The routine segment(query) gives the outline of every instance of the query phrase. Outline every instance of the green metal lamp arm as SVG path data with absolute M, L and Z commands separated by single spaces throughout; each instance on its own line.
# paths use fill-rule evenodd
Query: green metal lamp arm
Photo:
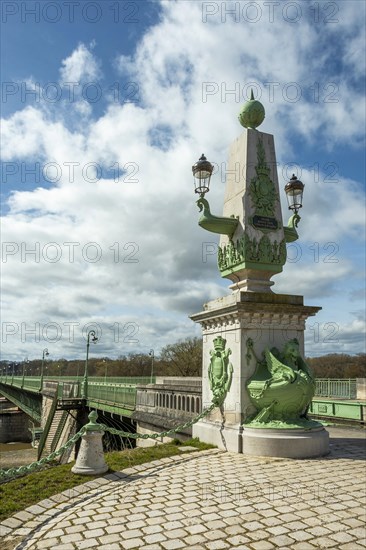
M 286 242 L 288 243 L 296 241 L 299 237 L 298 233 L 296 229 L 301 218 L 296 212 L 295 214 L 294 214 L 290 217 L 288 222 L 287 227 L 284 227 L 284 233 Z
M 222 217 L 216 216 L 211 214 L 209 204 L 202 194 L 196 202 L 198 206 L 201 213 L 203 209 L 203 213 L 198 223 L 202 228 L 208 231 L 215 233 L 228 235 L 230 238 L 234 234 L 239 222 L 238 218 L 233 217 Z

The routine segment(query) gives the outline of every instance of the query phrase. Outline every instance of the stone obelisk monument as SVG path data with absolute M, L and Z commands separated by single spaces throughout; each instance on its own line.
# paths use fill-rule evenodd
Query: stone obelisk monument
M 224 397 L 221 405 L 193 427 L 193 436 L 227 450 L 252 455 L 302 458 L 325 455 L 328 451 L 328 434 L 322 425 L 307 418 L 307 410 L 315 391 L 314 379 L 304 360 L 304 340 L 305 320 L 322 309 L 303 305 L 303 296 L 278 294 L 272 291 L 272 277 L 281 272 L 286 261 L 286 242 L 297 240 L 298 208 L 298 197 L 304 186 L 294 176 L 286 188 L 290 206 L 294 212 L 287 225 L 283 226 L 273 136 L 256 130 L 265 117 L 264 106 L 252 97 L 240 111 L 239 120 L 245 130 L 230 146 L 223 216 L 212 216 L 208 202 L 204 196 L 208 189 L 199 187 L 200 198 L 196 201 L 203 213 L 199 221 L 200 226 L 209 231 L 221 234 L 218 255 L 218 267 L 222 276 L 231 280 L 231 294 L 206 303 L 201 312 L 190 317 L 201 325 L 203 336 L 203 405 L 208 406 L 216 394 Z M 200 160 L 207 173 L 207 160 L 203 155 Z M 200 168 L 198 162 L 193 168 L 194 175 Z

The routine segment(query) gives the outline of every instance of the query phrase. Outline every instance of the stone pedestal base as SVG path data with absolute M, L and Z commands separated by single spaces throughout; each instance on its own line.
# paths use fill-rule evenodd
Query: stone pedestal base
M 214 445 L 216 445 L 219 449 L 232 452 L 241 453 L 242 440 L 241 437 L 242 428 L 238 424 L 237 426 L 231 425 L 222 427 L 222 425 L 218 423 L 204 422 L 199 422 L 193 426 L 193 437 L 198 437 L 200 441 Z
M 274 429 L 250 428 L 244 427 L 242 437 L 242 451 L 244 455 L 257 456 L 264 456 L 288 458 L 307 458 L 323 456 L 329 453 L 329 434 L 323 427 L 308 429 Z
M 105 461 L 103 452 L 102 439 L 104 432 L 100 431 L 88 431 L 82 436 L 82 440 L 76 463 L 73 467 L 71 471 L 76 474 L 87 475 L 95 475 L 107 472 L 108 466 Z

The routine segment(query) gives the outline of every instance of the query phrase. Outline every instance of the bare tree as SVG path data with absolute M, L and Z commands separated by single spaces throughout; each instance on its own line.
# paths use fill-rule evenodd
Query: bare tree
M 202 340 L 198 338 L 186 338 L 188 339 L 178 341 L 177 343 L 168 345 L 163 348 L 161 354 L 160 359 L 166 368 L 167 374 L 186 377 L 193 376 L 201 376 L 202 372 Z

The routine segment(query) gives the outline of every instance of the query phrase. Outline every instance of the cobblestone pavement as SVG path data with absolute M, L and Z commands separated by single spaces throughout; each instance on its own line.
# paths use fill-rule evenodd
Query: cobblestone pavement
M 5 548 L 70 550 L 91 548 L 111 550 L 141 548 L 148 550 L 170 550 L 184 548 L 217 550 L 231 548 L 258 550 L 281 549 L 308 550 L 315 548 L 353 550 L 366 548 L 365 513 L 366 480 L 364 434 L 361 430 L 338 432 L 332 428 L 331 453 L 323 458 L 298 460 L 248 457 L 215 449 L 201 452 L 192 452 L 127 469 L 117 474 L 110 474 L 43 501 L 3 522 L 1 528 Z

